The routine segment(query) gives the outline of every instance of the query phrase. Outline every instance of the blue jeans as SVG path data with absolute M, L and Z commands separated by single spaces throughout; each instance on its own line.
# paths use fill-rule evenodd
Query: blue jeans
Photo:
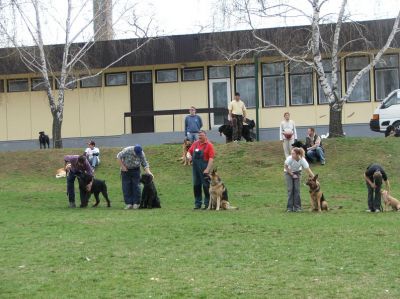
M 189 141 L 193 143 L 195 141 L 198 139 L 198 133 L 195 133 L 187 132 L 187 137 Z
M 89 163 L 94 169 L 98 164 L 99 166 L 98 158 L 97 156 L 93 156 L 90 158 L 88 158 Z
M 308 159 L 313 162 L 317 160 L 324 162 L 325 160 L 324 152 L 322 148 L 320 147 L 315 148 L 317 149 L 308 150 L 306 154 Z
M 300 186 L 300 173 L 298 174 L 298 178 L 295 179 L 287 173 L 285 171 L 285 178 L 287 186 L 287 193 L 288 197 L 287 204 L 287 210 L 294 211 L 302 210 L 301 209 Z
M 141 192 L 139 184 L 140 182 L 140 168 L 136 168 L 138 169 L 129 169 L 125 172 L 121 170 L 122 188 L 125 204 L 129 205 L 138 204 L 140 203 Z

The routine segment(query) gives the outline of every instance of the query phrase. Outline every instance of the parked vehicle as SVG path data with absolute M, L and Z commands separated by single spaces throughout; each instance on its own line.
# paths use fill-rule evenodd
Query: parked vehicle
M 398 89 L 393 91 L 384 99 L 380 105 L 375 111 L 370 122 L 370 129 L 374 131 L 381 132 L 385 132 L 387 127 L 390 125 L 394 126 L 396 129 L 400 129 L 400 89 Z

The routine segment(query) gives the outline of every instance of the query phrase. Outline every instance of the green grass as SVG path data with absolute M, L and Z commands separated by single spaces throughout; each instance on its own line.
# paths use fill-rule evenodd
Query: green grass
M 63 154 L 80 153 L 82 149 L 0 153 L 0 298 L 400 298 L 399 260 L 400 244 L 399 229 L 400 213 L 391 212 L 376 214 L 365 213 L 367 199 L 363 171 L 370 162 L 379 162 L 384 166 L 391 182 L 394 196 L 400 198 L 399 175 L 400 163 L 399 154 L 400 139 L 347 138 L 326 141 L 327 162 L 326 166 L 312 165 L 312 171 L 319 174 L 324 193 L 333 210 L 321 214 L 308 212 L 309 200 L 306 186 L 302 186 L 302 202 L 305 213 L 285 214 L 286 194 L 283 173 L 283 151 L 279 142 L 265 142 L 235 145 L 217 145 L 216 166 L 228 188 L 232 205 L 240 207 L 239 211 L 192 211 L 193 203 L 190 167 L 180 165 L 176 160 L 180 153 L 180 145 L 164 145 L 145 148 L 161 199 L 162 209 L 152 210 L 124 211 L 116 153 L 118 149 L 102 149 L 102 163 L 97 172 L 97 177 L 106 180 L 113 207 L 107 210 L 103 199 L 98 209 L 67 209 L 65 179 L 54 179 L 55 169 L 62 166 Z

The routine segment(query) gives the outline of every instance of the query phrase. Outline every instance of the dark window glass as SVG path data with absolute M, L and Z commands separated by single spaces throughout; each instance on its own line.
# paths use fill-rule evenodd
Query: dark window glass
M 85 76 L 82 76 L 80 80 L 80 86 L 83 88 L 100 87 L 102 86 L 102 76 L 100 73 L 99 75 L 85 78 Z
M 209 79 L 215 79 L 226 78 L 230 78 L 230 67 L 228 66 L 211 66 L 213 67 L 209 67 Z
M 34 91 L 40 91 L 47 90 L 46 83 L 45 85 L 45 80 L 42 78 L 32 78 L 31 81 L 31 90 Z M 51 76 L 49 79 L 49 84 L 50 82 L 51 89 L 53 89 L 53 79 Z
M 332 64 L 330 59 L 323 59 L 322 62 L 326 77 L 327 77 L 328 82 L 332 89 Z M 321 104 L 325 104 L 329 103 L 329 101 L 325 96 L 324 92 L 318 79 L 318 103 Z M 338 95 L 341 96 L 341 82 L 340 67 L 340 63 L 338 63 L 337 66 L 337 79 Z
M 78 88 L 77 87 L 77 81 L 73 81 L 76 79 L 72 77 L 68 77 L 65 82 L 65 88 L 70 90 Z M 59 82 L 60 78 L 58 76 L 56 79 L 56 89 L 60 89 L 59 88 L 60 83 Z
M 353 90 L 348 100 L 350 102 L 361 102 L 370 101 L 370 79 L 369 72 L 368 72 L 362 76 Z M 363 68 L 368 65 L 369 61 L 369 57 L 350 57 L 346 59 L 346 77 L 347 89 L 353 79 L 358 73 Z
M 283 62 L 279 62 L 273 63 L 262 64 L 262 72 L 263 77 L 262 79 L 263 87 L 263 91 L 264 107 L 270 107 L 285 106 L 286 91 L 285 86 L 285 66 Z
M 132 83 L 135 84 L 152 83 L 152 71 L 140 71 L 136 72 L 132 72 Z
M 156 82 L 159 83 L 177 82 L 178 80 L 178 74 L 177 69 L 170 69 L 168 70 L 157 70 L 156 73 Z
M 204 80 L 204 69 L 202 68 L 184 68 L 186 69 L 182 69 L 182 81 L 197 81 Z
M 290 86 L 290 93 L 291 105 L 309 105 L 313 103 L 312 80 L 312 68 L 304 63 L 294 63 L 290 65 L 290 78 L 289 82 Z
M 7 81 L 8 83 L 8 92 L 18 92 L 29 91 L 29 86 L 28 79 L 12 79 Z
M 105 76 L 106 86 L 117 86 L 126 85 L 127 83 L 127 75 L 124 71 L 123 73 L 111 73 L 105 74 Z
M 247 64 L 245 65 L 236 65 L 235 69 L 235 73 L 236 77 L 254 77 L 255 75 L 255 68 L 254 64 Z
M 0 80 L 0 92 L 3 93 L 4 91 L 4 80 Z
M 374 72 L 375 74 L 375 80 L 376 100 L 381 101 L 392 91 L 399 88 L 399 59 L 398 55 L 385 55 L 381 57 L 381 61 L 376 64 Z

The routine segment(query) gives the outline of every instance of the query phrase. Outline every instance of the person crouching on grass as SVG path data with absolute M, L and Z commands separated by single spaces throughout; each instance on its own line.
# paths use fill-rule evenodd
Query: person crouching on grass
M 310 168 L 308 163 L 305 158 L 305 153 L 303 149 L 295 147 L 291 150 L 291 155 L 287 157 L 284 163 L 284 174 L 287 186 L 288 197 L 287 206 L 287 212 L 301 212 L 300 184 L 301 170 L 305 169 L 310 176 L 314 176 L 314 175 Z
M 390 192 L 390 185 L 387 176 L 383 167 L 378 164 L 370 164 L 367 168 L 364 174 L 364 179 L 365 179 L 368 191 L 368 207 L 367 212 L 374 212 L 378 213 L 381 209 L 381 190 L 382 180 L 384 181 L 387 189 L 388 193 Z

